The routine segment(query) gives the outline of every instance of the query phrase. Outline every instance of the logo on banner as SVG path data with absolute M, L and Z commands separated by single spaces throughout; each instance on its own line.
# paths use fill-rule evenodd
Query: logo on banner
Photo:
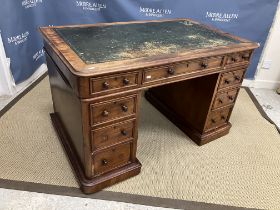
M 33 61 L 35 62 L 40 58 L 43 56 L 44 56 L 45 52 L 44 49 L 42 49 L 38 51 L 33 55 Z
M 43 0 L 24 0 L 22 1 L 22 5 L 25 9 L 29 8 L 36 7 L 38 4 L 43 2 Z
M 26 42 L 30 33 L 27 31 L 25 32 L 24 32 L 15 36 L 9 37 L 8 38 L 8 43 L 11 44 L 13 43 L 14 45 L 18 45 L 23 43 Z
M 212 21 L 217 22 L 229 22 L 233 19 L 238 19 L 238 14 L 236 13 L 227 13 L 211 12 L 206 12 L 206 18 L 210 18 Z
M 140 6 L 139 11 L 141 13 L 145 14 L 145 16 L 154 17 L 164 17 L 166 15 L 170 15 L 172 14 L 172 10 L 170 9 L 154 8 L 149 8 L 145 7 L 145 8 Z
M 98 3 L 96 2 L 94 3 L 86 1 L 76 1 L 76 5 L 77 7 L 81 7 L 84 10 L 97 11 L 101 11 L 101 9 L 106 9 L 107 5 L 106 7 L 106 4 L 102 3 Z

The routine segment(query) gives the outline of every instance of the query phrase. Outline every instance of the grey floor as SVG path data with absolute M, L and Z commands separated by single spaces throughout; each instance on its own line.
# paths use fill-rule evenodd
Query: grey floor
M 71 197 L 45 194 L 41 193 L 29 192 L 4 189 L 0 189 L 0 210 L 18 210 L 22 209 L 27 210 L 47 210 L 64 209 L 71 210 L 69 209 L 80 210 L 90 210 L 94 209 L 99 210 L 127 210 L 131 209 L 138 210 L 163 210 L 167 208 L 153 207 L 126 203 L 111 201 L 98 200 L 85 198 Z
M 1 110 L 11 101 L 11 97 L 6 96 L 2 96 L 1 98 L 0 96 L 0 110 Z
M 279 129 L 280 127 L 280 95 L 277 94 L 276 91 L 267 89 L 258 89 L 252 88 L 250 89 L 267 115 L 277 126 Z
M 92 199 L 73 197 L 62 196 L 31 192 L 13 190 L 5 189 L 0 189 L 0 210 L 13 209 L 15 210 L 20 209 L 26 209 L 24 210 L 33 209 L 73 209 L 77 210 L 82 209 L 103 209 L 126 210 L 130 209 L 143 210 L 157 210 L 164 209 L 166 208 L 161 208 L 149 206 L 138 205 L 126 203 L 111 201 L 96 200 Z M 274 121 L 280 129 L 280 95 L 276 94 L 275 90 L 257 89 L 251 89 L 251 90 L 270 119 Z M 0 110 L 4 108 L 15 96 L 0 98 Z
M 17 84 L 14 88 L 14 94 L 10 96 L 0 96 L 0 111 L 6 106 L 14 99 L 34 83 L 38 82 L 38 79 L 42 77 L 42 75 L 46 72 L 46 68 L 42 65 L 32 76 L 23 82 L 19 84 Z

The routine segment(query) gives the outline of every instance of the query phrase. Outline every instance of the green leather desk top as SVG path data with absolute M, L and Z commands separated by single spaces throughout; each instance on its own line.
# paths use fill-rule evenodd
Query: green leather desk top
M 102 26 L 75 27 L 55 28 L 55 30 L 59 35 L 75 52 L 86 64 L 93 64 L 100 63 L 145 57 L 167 54 L 180 53 L 186 52 L 190 50 L 208 48 L 220 46 L 225 46 L 240 43 L 239 41 L 195 23 L 185 20 L 173 20 L 175 21 L 121 24 Z

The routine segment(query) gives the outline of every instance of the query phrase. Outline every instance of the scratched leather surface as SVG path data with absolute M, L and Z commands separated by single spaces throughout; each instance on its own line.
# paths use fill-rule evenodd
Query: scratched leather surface
M 177 20 L 177 21 L 125 24 L 105 26 L 64 28 L 55 29 L 57 32 L 64 40 L 79 56 L 84 62 L 90 64 L 107 62 L 146 57 L 185 52 L 192 49 L 200 49 L 219 46 L 223 46 L 238 43 L 238 41 L 208 29 L 197 24 L 192 23 L 188 21 Z

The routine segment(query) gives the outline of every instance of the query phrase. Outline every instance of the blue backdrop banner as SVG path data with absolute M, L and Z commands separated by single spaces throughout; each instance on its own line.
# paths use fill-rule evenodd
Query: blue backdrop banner
M 0 28 L 7 56 L 11 59 L 11 68 L 16 84 L 26 79 L 33 74 L 36 69 L 45 61 L 43 48 L 42 39 L 38 31 L 38 26 L 77 24 L 84 24 L 100 22 L 128 21 L 133 20 L 147 20 L 169 18 L 191 18 L 214 26 L 225 31 L 260 43 L 261 47 L 256 50 L 253 59 L 246 76 L 248 78 L 253 78 L 263 47 L 265 41 L 272 23 L 275 12 L 278 4 L 278 0 L 205 0 L 103 0 L 88 0 L 86 1 L 74 0 L 1 0 L 0 11 Z

